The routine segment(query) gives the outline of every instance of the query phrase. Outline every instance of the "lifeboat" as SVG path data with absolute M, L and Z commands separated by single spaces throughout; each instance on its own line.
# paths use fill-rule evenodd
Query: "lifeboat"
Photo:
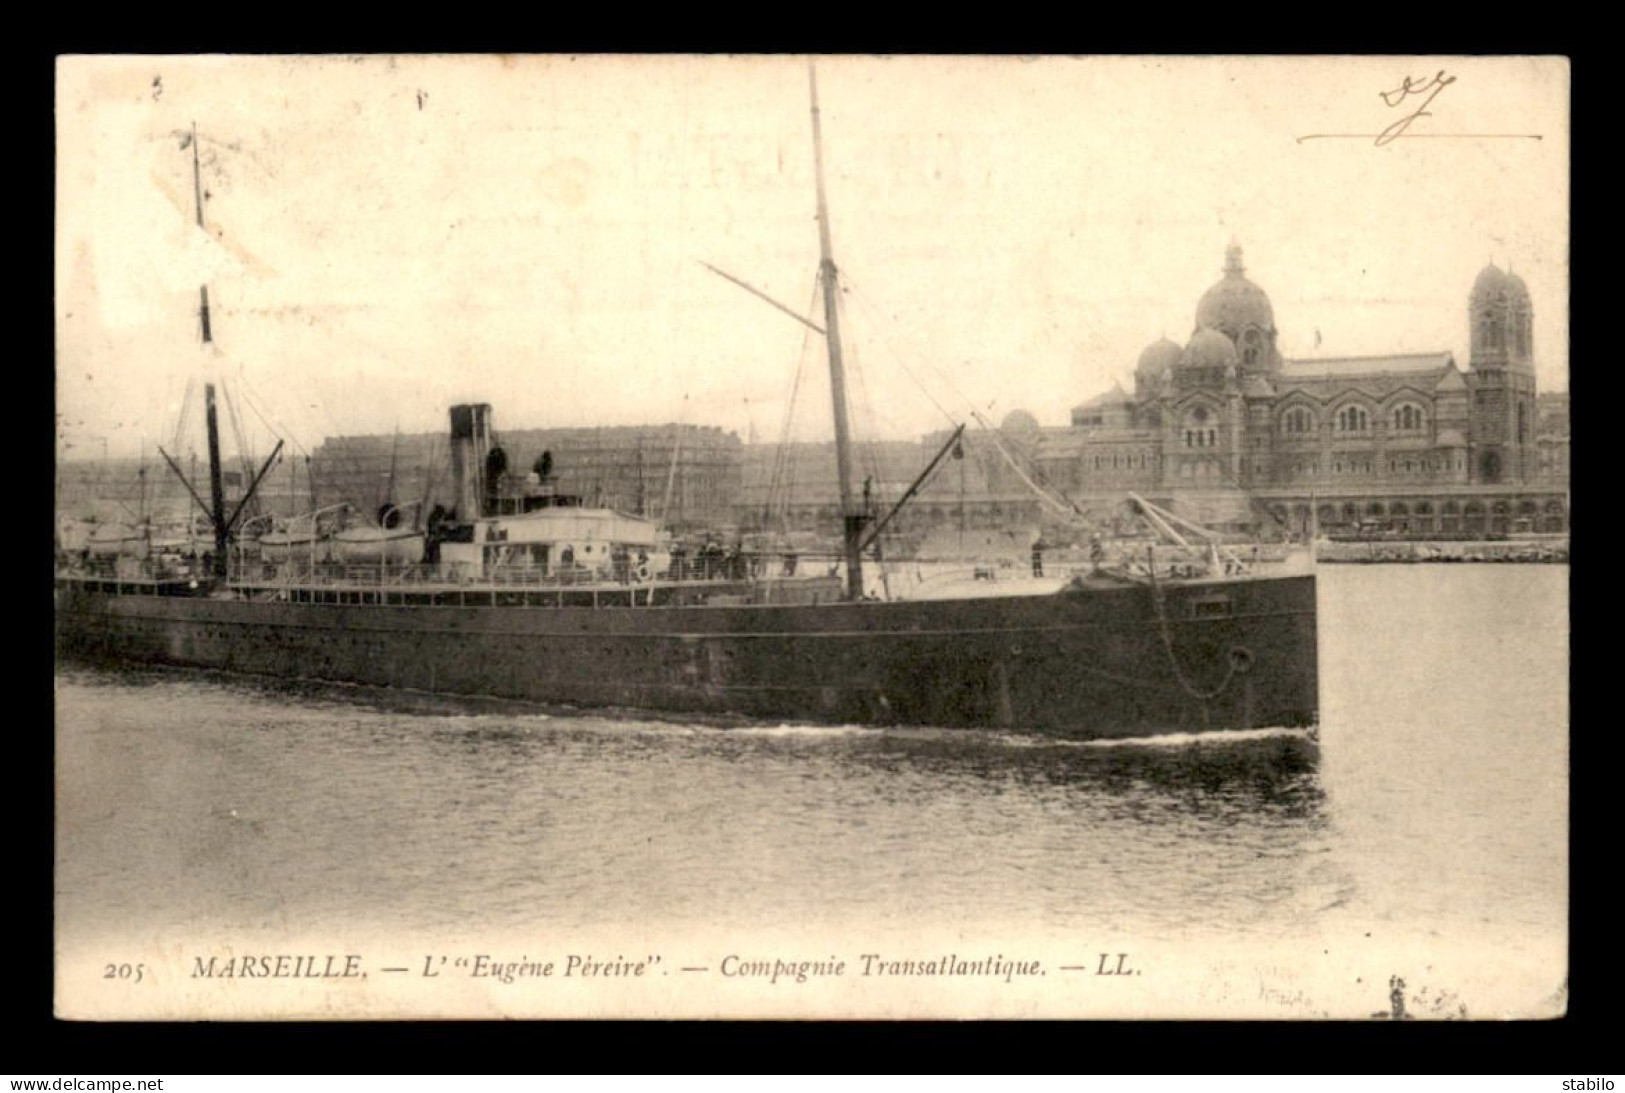
M 333 559 L 333 540 L 339 516 L 351 507 L 347 505 L 339 505 L 291 518 L 281 525 L 260 535 L 258 540 L 261 556 L 267 563 L 307 562 L 326 563 Z
M 414 565 L 424 561 L 425 533 L 406 522 L 401 508 L 386 506 L 379 514 L 379 525 L 355 525 L 338 530 L 332 537 L 332 554 L 335 561 L 347 564 L 366 565 Z
M 417 564 L 423 560 L 425 537 L 423 532 L 407 528 L 387 528 L 361 526 L 338 531 L 332 538 L 331 550 L 334 560 L 350 564 L 383 564 L 406 565 Z
M 150 544 L 146 530 L 140 526 L 118 523 L 101 523 L 93 526 L 86 537 L 86 548 L 93 557 L 126 557 L 145 558 L 149 552 Z

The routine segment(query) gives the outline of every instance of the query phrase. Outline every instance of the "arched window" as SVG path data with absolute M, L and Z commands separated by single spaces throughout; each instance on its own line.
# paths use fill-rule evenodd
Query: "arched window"
M 1364 407 L 1356 405 L 1350 405 L 1339 410 L 1336 416 L 1337 429 L 1341 432 L 1356 433 L 1362 433 L 1368 430 L 1370 422 L 1368 413 Z
M 1205 406 L 1196 406 L 1186 415 L 1183 433 L 1184 446 L 1188 448 L 1204 447 L 1209 446 L 1216 434 L 1216 430 L 1209 427 L 1212 416 Z
M 1261 337 L 1258 329 L 1249 329 L 1242 335 L 1242 359 L 1245 364 L 1255 364 L 1259 361 L 1261 353 Z
M 1395 431 L 1406 432 L 1415 432 L 1424 429 L 1424 417 L 1422 408 L 1414 403 L 1406 403 L 1395 408 L 1392 413 L 1392 426 Z
M 1307 408 L 1299 406 L 1288 410 L 1283 418 L 1282 431 L 1288 434 L 1306 434 L 1312 432 L 1314 428 L 1313 416 Z

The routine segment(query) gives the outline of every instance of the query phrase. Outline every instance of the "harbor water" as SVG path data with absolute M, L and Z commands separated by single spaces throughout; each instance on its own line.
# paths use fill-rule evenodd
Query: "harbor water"
M 738 948 L 822 958 L 945 943 L 992 955 L 1037 946 L 1050 968 L 1123 951 L 1146 975 L 1114 993 L 1029 984 L 1013 1010 L 984 995 L 908 1014 L 1364 1017 L 1389 1009 L 1392 976 L 1402 975 L 1412 1016 L 1544 1015 L 1562 1011 L 1567 937 L 1568 641 L 1567 566 L 1368 566 L 1320 569 L 1321 728 L 1093 744 L 1006 733 L 659 720 L 181 671 L 58 669 L 56 893 L 59 995 L 104 1000 L 107 984 L 74 980 L 133 959 L 191 969 L 195 956 L 321 942 L 413 968 L 437 951 L 566 952 L 591 944 L 661 954 L 660 971 L 691 967 L 689 996 L 617 995 L 604 1005 L 634 1013 L 868 1014 L 863 993 L 825 983 L 805 1006 L 777 983 L 766 1010 L 730 997 L 715 968 Z M 466 1004 L 444 995 L 387 995 L 380 984 L 352 1014 L 432 1013 Z M 169 1008 L 128 993 L 107 1012 L 181 1013 L 199 997 L 183 991 Z M 521 1015 L 573 1004 L 516 994 L 478 1003 Z

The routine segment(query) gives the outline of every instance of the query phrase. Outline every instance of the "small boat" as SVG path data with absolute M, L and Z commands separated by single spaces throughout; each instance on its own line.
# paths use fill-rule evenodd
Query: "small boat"
M 343 528 L 332 535 L 331 550 L 333 560 L 351 565 L 416 565 L 424 560 L 425 533 L 414 526 L 401 523 L 398 509 L 388 508 L 378 526 L 358 525 Z
M 259 536 L 260 555 L 267 563 L 280 564 L 294 561 L 324 563 L 331 561 L 333 556 L 332 540 L 338 529 L 343 514 L 352 507 L 347 504 L 340 504 L 293 517 Z
M 86 538 L 85 548 L 92 557 L 126 557 L 145 558 L 150 550 L 150 540 L 143 526 L 115 523 L 103 523 L 92 526 Z

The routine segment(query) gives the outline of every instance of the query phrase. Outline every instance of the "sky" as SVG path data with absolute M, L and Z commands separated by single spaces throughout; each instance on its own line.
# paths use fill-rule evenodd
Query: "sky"
M 306 452 L 331 435 L 443 431 L 453 402 L 489 401 L 501 428 L 695 422 L 765 441 L 831 436 L 827 368 L 819 336 L 704 267 L 709 262 L 822 324 L 813 296 L 819 258 L 806 59 L 792 57 L 63 57 L 57 68 L 56 363 L 60 453 L 67 459 L 201 449 L 200 411 L 179 436 L 188 388 L 211 378 L 232 390 L 250 451 L 267 452 L 275 435 Z M 1567 390 L 1569 71 L 1557 58 L 827 57 L 817 63 L 833 246 L 845 285 L 842 322 L 858 436 L 907 440 L 977 413 L 993 423 L 1017 407 L 1062 426 L 1071 406 L 1131 377 L 1140 351 L 1161 336 L 1188 341 L 1199 295 L 1219 279 L 1226 245 L 1241 244 L 1249 276 L 1268 293 L 1288 358 L 1450 350 L 1467 364 L 1466 294 L 1487 261 L 1515 269 L 1531 287 L 1540 390 Z M 196 125 L 205 227 L 196 224 L 190 131 Z M 214 342 L 202 345 L 197 317 L 199 285 L 208 284 Z M 1371 137 L 1420 108 L 1405 137 L 1379 145 Z M 1441 71 L 1449 82 L 1386 104 L 1407 76 L 1423 88 Z

